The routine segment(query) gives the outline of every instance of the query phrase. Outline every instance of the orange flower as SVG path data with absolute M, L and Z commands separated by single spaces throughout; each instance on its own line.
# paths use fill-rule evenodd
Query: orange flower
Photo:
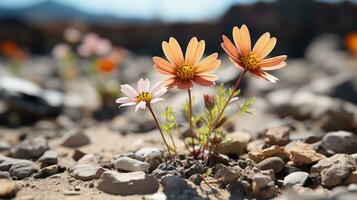
M 345 42 L 347 49 L 348 49 L 352 52 L 357 52 L 357 32 L 352 32 L 348 34 L 347 34 L 345 38 Z
M 165 40 L 162 44 L 163 51 L 168 61 L 160 57 L 153 57 L 154 65 L 154 69 L 163 74 L 171 76 L 164 81 L 167 86 L 170 87 L 176 86 L 181 89 L 188 89 L 192 87 L 192 81 L 199 85 L 204 86 L 211 86 L 215 84 L 214 81 L 218 80 L 218 77 L 209 73 L 217 69 L 220 65 L 221 61 L 217 59 L 218 54 L 214 53 L 202 60 L 201 59 L 204 53 L 205 45 L 204 40 L 198 41 L 196 37 L 193 37 L 188 44 L 186 51 L 185 58 L 180 46 L 176 39 L 175 40 L 172 36 L 167 43 Z
M 101 58 L 97 60 L 96 63 L 97 70 L 104 73 L 110 73 L 116 69 L 117 63 L 112 60 L 113 59 L 107 58 Z
M 253 76 L 267 80 L 271 82 L 276 82 L 278 79 L 264 71 L 274 70 L 282 68 L 286 65 L 285 61 L 287 57 L 286 55 L 282 55 L 270 58 L 266 58 L 268 54 L 272 51 L 275 46 L 276 42 L 276 38 L 274 37 L 270 38 L 270 33 L 264 33 L 258 40 L 251 51 L 251 40 L 249 31 L 246 25 L 242 25 L 242 26 L 239 30 L 238 26 L 233 28 L 233 34 L 234 44 L 223 34 L 223 43 L 220 44 L 224 50 L 229 56 L 229 58 L 234 65 L 245 70 L 249 71 Z

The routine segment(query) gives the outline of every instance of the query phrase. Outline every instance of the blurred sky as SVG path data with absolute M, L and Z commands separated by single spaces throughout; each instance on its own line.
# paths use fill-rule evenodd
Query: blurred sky
M 98 14 L 106 14 L 129 18 L 150 19 L 158 18 L 167 21 L 195 21 L 213 19 L 226 11 L 232 4 L 249 4 L 254 3 L 257 1 L 263 1 L 268 2 L 274 0 L 0 0 L 0 6 L 11 7 L 21 7 L 28 6 L 45 1 L 54 1 L 66 5 L 70 5 L 83 11 Z M 343 0 L 323 0 L 321 1 L 334 2 L 339 2 Z M 357 0 L 349 0 L 353 2 L 357 2 Z

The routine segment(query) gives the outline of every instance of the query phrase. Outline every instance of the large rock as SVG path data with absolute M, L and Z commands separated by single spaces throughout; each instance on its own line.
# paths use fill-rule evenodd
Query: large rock
M 31 138 L 23 141 L 11 150 L 10 156 L 17 158 L 34 159 L 36 159 L 40 157 L 43 153 L 49 149 L 48 143 L 46 139 L 44 137 L 40 136 L 38 137 Z
M 327 187 L 332 187 L 341 184 L 345 178 L 349 176 L 355 169 L 356 167 L 356 163 L 353 157 L 349 155 L 343 154 L 337 154 L 329 158 L 326 158 L 321 160 L 316 164 L 312 166 L 311 171 L 313 173 L 319 173 L 321 177 L 322 184 Z
M 120 157 L 116 160 L 115 161 L 115 168 L 120 170 L 132 172 L 137 171 L 142 171 L 147 172 L 150 168 L 150 164 L 145 162 L 140 161 L 135 159 L 133 159 L 129 157 Z
M 9 171 L 10 176 L 17 179 L 22 179 L 28 177 L 37 172 L 38 172 L 38 166 L 34 163 L 30 161 L 26 160 L 10 158 L 2 156 L 0 156 L 0 170 L 5 171 Z
M 5 179 L 0 179 L 0 198 L 3 199 L 9 199 L 15 197 L 17 193 L 21 188 L 20 186 L 13 182 L 9 180 Z
M 301 166 L 315 163 L 322 159 L 323 159 L 327 157 L 315 151 L 312 145 L 304 143 L 300 141 L 295 141 L 287 146 L 286 148 L 289 154 L 290 159 L 291 163 L 295 166 Z
M 239 155 L 244 154 L 247 150 L 247 145 L 251 139 L 251 135 L 249 133 L 239 132 L 235 132 L 231 134 L 228 134 L 227 136 L 230 140 L 224 143 L 219 144 L 217 147 L 216 151 L 219 153 L 227 155 L 230 154 L 234 154 Z
M 78 164 L 80 165 L 76 165 L 69 169 L 70 175 L 80 180 L 87 181 L 100 178 L 100 177 L 104 171 L 104 169 L 98 166 L 86 164 Z
M 68 132 L 63 136 L 62 141 L 63 139 L 62 146 L 68 147 L 72 147 L 72 148 L 76 147 L 80 147 L 86 145 L 90 143 L 90 139 L 81 131 L 77 129 L 72 129 L 72 130 Z
M 100 178 L 98 185 L 98 189 L 110 194 L 119 195 L 132 195 L 136 194 L 138 195 L 147 194 L 151 194 L 157 192 L 159 188 L 159 183 L 153 175 L 147 175 L 143 172 L 139 172 L 119 173 L 115 171 L 105 171 Z
M 330 132 L 325 135 L 322 140 L 322 144 L 325 149 L 331 151 L 331 153 L 341 153 L 350 154 L 357 153 L 357 136 L 350 132 L 342 131 L 338 131 L 334 132 Z

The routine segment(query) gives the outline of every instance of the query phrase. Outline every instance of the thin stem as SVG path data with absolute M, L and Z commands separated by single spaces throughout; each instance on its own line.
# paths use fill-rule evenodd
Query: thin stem
M 170 158 L 171 160 L 172 158 L 172 157 L 171 153 L 170 148 L 165 138 L 160 125 L 159 124 L 159 123 L 151 107 L 150 103 L 148 103 L 148 106 L 147 104 L 149 110 L 153 117 L 157 127 L 158 128 L 164 142 L 168 151 Z
M 243 70 L 240 75 L 233 89 L 233 92 L 232 92 L 227 100 L 224 105 L 222 109 L 219 113 L 212 128 L 213 128 L 214 131 L 217 127 L 216 127 L 219 122 L 221 118 L 223 113 L 227 107 L 233 97 L 235 93 L 238 89 L 241 82 L 244 76 L 247 71 L 248 70 Z
M 190 134 L 192 141 L 192 151 L 194 155 L 194 157 L 196 157 L 196 153 L 195 148 L 194 139 L 195 135 L 193 131 L 192 122 L 192 102 L 191 91 L 192 90 L 188 89 L 189 105 L 189 128 Z

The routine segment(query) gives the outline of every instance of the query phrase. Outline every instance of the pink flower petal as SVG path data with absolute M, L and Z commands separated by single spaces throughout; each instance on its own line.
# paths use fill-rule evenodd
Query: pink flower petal
M 121 85 L 121 91 L 125 94 L 130 97 L 136 97 L 138 94 L 134 88 L 127 84 L 123 84 L 125 85 Z
M 116 101 L 116 103 L 122 104 L 127 103 L 133 101 L 131 98 L 125 97 L 120 97 L 122 98 L 118 98 Z
M 152 104 L 160 101 L 164 101 L 164 99 L 162 98 L 155 98 L 151 100 L 150 103 Z
M 130 103 L 125 103 L 120 105 L 119 108 L 127 106 L 131 106 L 136 105 L 136 102 L 128 102 Z
M 142 101 L 138 103 L 135 108 L 135 111 L 136 113 L 139 109 L 143 109 L 141 110 L 146 109 L 146 102 L 144 101 Z

